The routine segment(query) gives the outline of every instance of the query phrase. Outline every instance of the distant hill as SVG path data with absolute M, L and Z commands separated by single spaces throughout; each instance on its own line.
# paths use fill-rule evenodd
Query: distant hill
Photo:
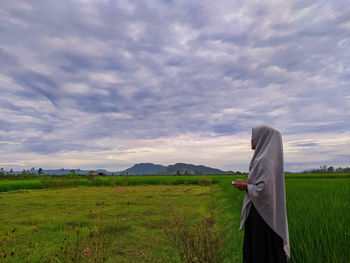
M 126 174 L 126 173 L 131 175 L 138 174 L 140 175 L 145 174 L 158 174 L 162 172 L 166 169 L 166 166 L 154 164 L 152 163 L 138 163 L 140 164 L 136 164 L 130 168 L 127 169 L 121 172 L 121 173 Z
M 201 165 L 197 165 L 182 163 L 175 163 L 177 164 L 167 166 L 165 170 L 165 173 L 168 174 L 176 174 L 178 170 L 181 174 L 185 173 L 187 170 L 187 172 L 199 174 L 231 174 L 234 172 L 232 171 L 223 171 L 219 169 L 209 167 Z
M 156 174 L 167 175 L 171 175 L 179 173 L 183 174 L 187 173 L 196 174 L 233 174 L 233 171 L 222 171 L 222 170 L 209 167 L 201 165 L 197 165 L 182 163 L 177 163 L 173 165 L 166 166 L 149 163 L 141 163 L 133 165 L 134 166 L 118 173 L 122 174 L 135 175 L 152 175 Z

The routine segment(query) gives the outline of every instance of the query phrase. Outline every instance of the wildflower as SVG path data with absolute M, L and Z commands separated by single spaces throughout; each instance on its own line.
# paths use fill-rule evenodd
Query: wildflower
M 122 192 L 122 190 L 120 189 L 116 189 L 116 192 Z
M 84 256 L 88 256 L 89 254 L 90 251 L 91 253 L 91 249 L 87 247 L 83 249 L 84 255 Z
M 84 253 L 88 253 L 91 252 L 91 249 L 87 247 L 88 248 L 84 248 L 83 251 Z
M 35 225 L 32 229 L 33 232 L 36 232 L 37 231 L 37 227 Z
M 126 220 L 125 216 L 123 219 L 124 223 Z
M 45 244 L 45 247 L 49 247 L 49 244 Z
M 2 251 L 0 254 L 1 257 L 5 257 L 7 255 Z

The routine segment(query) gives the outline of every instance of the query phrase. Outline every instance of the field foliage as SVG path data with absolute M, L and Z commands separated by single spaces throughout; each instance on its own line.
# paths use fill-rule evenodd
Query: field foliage
M 216 258 L 216 262 L 233 263 L 242 261 L 243 231 L 238 231 L 244 194 L 231 186 L 231 181 L 239 178 L 246 179 L 246 176 L 223 176 L 140 176 L 118 177 L 97 177 L 90 180 L 79 178 L 51 178 L 27 180 L 14 180 L 0 181 L 0 221 L 0 262 L 20 262 L 24 258 L 29 262 L 201 262 L 205 258 Z M 330 178 L 319 175 L 286 175 L 287 210 L 291 247 L 291 263 L 311 263 L 315 262 L 336 263 L 350 262 L 350 178 L 341 176 Z M 194 240 L 210 244 L 206 250 L 210 256 L 203 255 L 202 246 L 192 246 L 191 250 L 186 252 L 187 244 L 193 244 Z M 205 224 L 209 234 L 202 231 Z M 203 236 L 210 237 L 207 241 Z

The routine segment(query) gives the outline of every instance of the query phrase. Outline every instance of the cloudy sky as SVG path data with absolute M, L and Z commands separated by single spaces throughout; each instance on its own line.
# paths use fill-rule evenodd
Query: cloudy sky
M 25 1 L 1 0 L 0 15 L 0 166 L 6 169 L 53 168 L 107 169 L 111 171 L 124 170 L 135 163 L 150 162 L 166 165 L 182 162 L 206 165 L 222 169 L 247 171 L 252 154 L 250 147 L 251 127 L 262 124 L 270 125 L 281 131 L 283 137 L 286 170 L 298 171 L 323 165 L 350 166 L 350 5 L 345 1 L 239 1 L 148 0 L 144 1 L 68 1 Z

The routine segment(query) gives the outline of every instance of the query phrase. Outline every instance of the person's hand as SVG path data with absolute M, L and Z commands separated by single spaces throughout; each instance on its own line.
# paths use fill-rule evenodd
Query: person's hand
M 241 191 L 245 191 L 246 187 L 248 184 L 246 180 L 238 179 L 236 181 L 236 185 L 234 185 L 234 187 Z

